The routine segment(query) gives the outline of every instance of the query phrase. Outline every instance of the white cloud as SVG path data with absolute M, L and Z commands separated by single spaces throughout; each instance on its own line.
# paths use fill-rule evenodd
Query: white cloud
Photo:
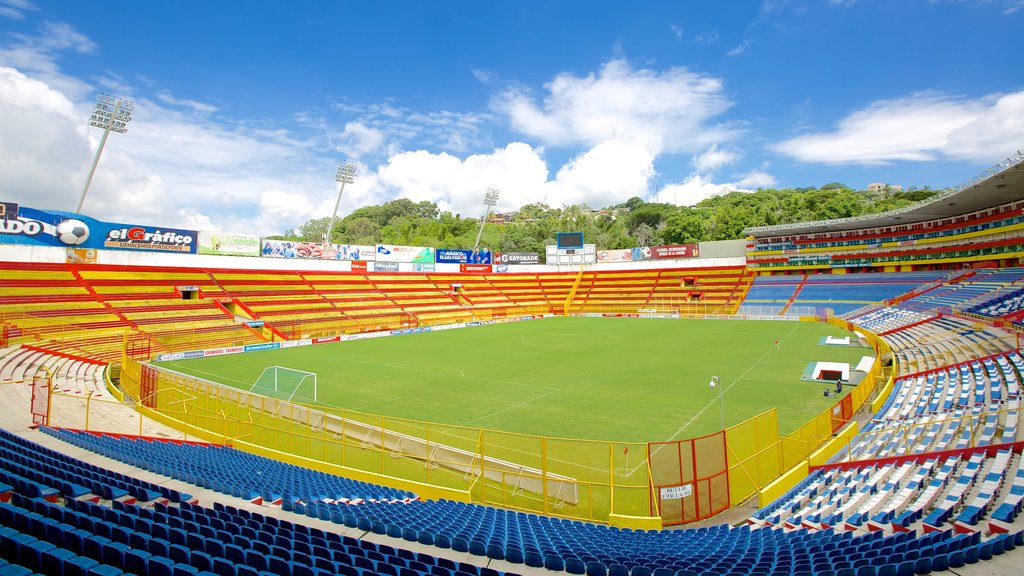
M 694 205 L 704 199 L 736 191 L 743 192 L 750 192 L 758 188 L 767 188 L 775 186 L 777 182 L 775 177 L 762 170 L 754 170 L 741 176 L 734 182 L 715 183 L 709 176 L 696 172 L 687 177 L 683 182 L 667 185 L 655 193 L 655 201 L 675 204 L 682 206 Z
M 157 93 L 156 98 L 160 101 L 170 106 L 189 109 L 195 112 L 202 113 L 212 113 L 218 110 L 216 106 L 190 99 L 180 99 L 176 98 L 169 92 L 165 90 Z
M 741 54 L 746 51 L 750 44 L 750 40 L 744 40 L 738 45 L 732 49 L 727 52 L 727 56 L 736 56 Z
M 709 178 L 698 173 L 690 176 L 681 183 L 668 185 L 657 191 L 655 195 L 655 202 L 670 203 L 682 206 L 690 206 L 707 198 L 727 193 L 736 189 L 732 183 L 715 183 Z
M 433 153 L 421 150 L 396 154 L 378 169 L 375 189 L 370 197 L 360 197 L 358 201 L 380 202 L 388 198 L 405 197 L 415 201 L 428 200 L 437 202 L 441 208 L 465 215 L 479 214 L 482 196 L 486 188 L 497 187 L 501 191 L 498 210 L 515 209 L 527 203 L 544 202 L 553 206 L 587 203 L 593 206 L 602 206 L 623 201 L 633 196 L 647 196 L 649 179 L 654 175 L 653 158 L 647 151 L 633 144 L 619 141 L 610 141 L 601 144 L 575 158 L 560 168 L 554 178 L 549 180 L 549 171 L 543 157 L 543 151 L 520 142 L 515 142 L 486 154 L 471 155 L 463 159 L 444 153 Z
M 772 148 L 778 152 L 806 162 L 877 165 L 897 161 L 929 161 L 946 157 L 954 159 L 986 162 L 1002 157 L 1024 140 L 1024 91 L 1005 95 L 994 95 L 976 99 L 959 98 L 933 93 L 922 93 L 899 99 L 876 102 L 843 118 L 834 132 L 803 135 L 775 144 Z
M 761 170 L 753 170 L 742 177 L 735 185 L 741 189 L 771 188 L 777 185 L 777 179 L 773 176 Z
M 586 203 L 593 207 L 600 207 L 623 201 L 634 196 L 646 196 L 648 192 L 648 181 L 655 173 L 653 164 L 654 158 L 649 151 L 633 143 L 613 140 L 601 143 L 563 166 L 558 172 L 554 181 L 547 184 L 546 202 L 553 206 L 567 205 Z
M 693 164 L 696 169 L 701 172 L 712 172 L 724 166 L 734 163 L 740 157 L 739 153 L 729 150 L 720 149 L 715 145 L 693 159 Z
M 358 105 L 342 102 L 334 105 L 334 109 L 347 116 L 355 118 L 347 123 L 344 132 L 339 133 L 331 127 L 333 119 L 317 118 L 315 122 L 331 141 L 335 143 L 339 150 L 361 155 L 384 149 L 399 150 L 414 146 L 427 146 L 451 152 L 464 152 L 487 144 L 480 128 L 494 118 L 488 113 L 463 113 L 444 110 L 427 112 L 417 112 L 387 103 L 368 105 Z M 367 148 L 371 143 L 377 143 L 373 148 Z M 378 143 L 376 133 L 381 137 Z
M 73 102 L 44 82 L 31 78 L 12 68 L 0 67 L 0 172 L 4 175 L 0 185 L 5 200 L 18 201 L 35 207 L 71 210 L 75 207 L 83 180 L 76 180 L 77 167 L 86 161 L 89 153 L 88 143 L 83 136 L 84 117 L 79 114 Z
M 670 29 L 677 42 L 682 40 L 683 36 L 683 28 L 678 25 L 670 25 Z
M 67 76 L 61 73 L 57 64 L 58 55 L 65 50 L 72 50 L 81 54 L 92 53 L 96 48 L 95 43 L 65 23 L 44 22 L 39 25 L 37 35 L 14 34 L 14 43 L 0 47 L 0 60 L 4 65 L 41 80 L 71 99 L 78 99 L 91 91 L 89 84 L 79 79 Z
M 379 150 L 384 143 L 385 135 L 381 130 L 369 127 L 360 122 L 347 122 L 342 133 L 337 135 L 335 145 L 336 150 L 352 158 L 358 158 Z
M 24 12 L 38 10 L 33 4 L 27 0 L 0 0 L 0 16 L 22 21 L 25 17 Z
M 719 33 L 713 29 L 712 31 L 699 33 L 694 38 L 694 42 L 701 44 L 708 45 L 713 44 L 717 42 L 719 38 Z
M 548 93 L 540 103 L 524 90 L 512 88 L 498 95 L 493 102 L 494 108 L 507 116 L 513 128 L 548 145 L 593 147 L 609 140 L 635 142 L 654 156 L 667 152 L 692 152 L 712 144 L 726 141 L 737 136 L 737 129 L 725 124 L 709 124 L 731 106 L 720 79 L 681 68 L 671 68 L 660 72 L 648 69 L 632 69 L 626 60 L 616 59 L 605 64 L 597 74 L 579 77 L 567 73 L 559 75 L 545 86 Z
M 488 154 L 471 155 L 463 160 L 446 153 L 433 153 L 422 150 L 397 153 L 377 170 L 376 201 L 397 197 L 406 197 L 416 201 L 428 200 L 437 202 L 440 208 L 467 215 L 480 214 L 483 194 L 487 188 L 496 187 L 501 191 L 498 210 L 513 209 L 527 203 L 542 200 L 548 169 L 542 157 L 542 151 L 520 142 L 513 142 Z

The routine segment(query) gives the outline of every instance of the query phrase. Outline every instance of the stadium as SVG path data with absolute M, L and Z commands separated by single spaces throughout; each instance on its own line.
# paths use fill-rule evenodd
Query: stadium
M 592 576 L 736 574 L 904 575 L 1001 567 L 1024 542 L 1022 432 L 1019 425 L 1024 321 L 1024 157 L 1019 153 L 969 181 L 914 206 L 869 216 L 747 229 L 745 239 L 602 253 L 579 234 L 563 234 L 545 263 L 471 263 L 474 251 L 403 246 L 333 247 L 350 259 L 297 259 L 251 256 L 195 254 L 200 232 L 107 223 L 81 214 L 53 212 L 5 203 L 0 295 L 4 413 L 0 516 L 4 574 L 387 574 L 392 576 L 567 572 Z

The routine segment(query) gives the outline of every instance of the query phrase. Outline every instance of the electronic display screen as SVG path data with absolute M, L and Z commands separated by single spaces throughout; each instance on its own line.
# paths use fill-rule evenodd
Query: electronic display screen
M 583 232 L 571 232 L 569 233 L 558 233 L 556 237 L 556 241 L 558 249 L 571 248 L 583 248 L 584 244 Z

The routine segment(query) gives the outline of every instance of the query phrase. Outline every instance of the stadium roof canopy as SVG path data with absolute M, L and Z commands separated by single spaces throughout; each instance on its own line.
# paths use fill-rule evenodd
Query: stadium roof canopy
M 743 232 L 745 236 L 761 237 L 806 234 L 892 226 L 944 218 L 978 211 L 1024 198 L 1024 149 L 998 164 L 960 185 L 947 189 L 937 196 L 920 203 L 900 209 L 869 215 L 847 218 L 747 228 Z

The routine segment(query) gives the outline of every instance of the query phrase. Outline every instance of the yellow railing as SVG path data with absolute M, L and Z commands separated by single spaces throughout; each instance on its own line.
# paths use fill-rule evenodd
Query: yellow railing
M 727 429 L 726 436 L 729 456 L 730 500 L 735 507 L 763 489 L 781 475 L 799 465 L 824 443 L 832 439 L 833 433 L 869 402 L 876 389 L 886 390 L 891 386 L 892 376 L 881 378 L 884 374 L 880 356 L 891 352 L 887 344 L 869 331 L 860 330 L 876 352 L 876 360 L 870 372 L 849 394 L 788 435 L 780 436 L 778 432 L 777 414 L 774 408 Z M 849 330 L 853 327 L 841 319 L 830 318 L 829 323 Z M 802 478 L 797 474 L 791 478 L 796 483 Z
M 406 481 L 466 491 L 474 501 L 538 513 L 604 522 L 612 515 L 648 516 L 651 500 L 645 443 L 613 442 L 545 437 L 397 418 L 288 402 L 241 391 L 152 367 L 124 357 L 120 379 L 121 390 L 139 405 L 186 428 L 205 431 L 211 439 L 247 450 L 261 449 L 375 475 L 373 481 L 402 487 Z
M 574 297 L 581 283 L 584 271 L 584 266 L 581 265 L 573 284 L 566 298 L 563 309 L 563 314 L 568 315 L 572 307 Z

